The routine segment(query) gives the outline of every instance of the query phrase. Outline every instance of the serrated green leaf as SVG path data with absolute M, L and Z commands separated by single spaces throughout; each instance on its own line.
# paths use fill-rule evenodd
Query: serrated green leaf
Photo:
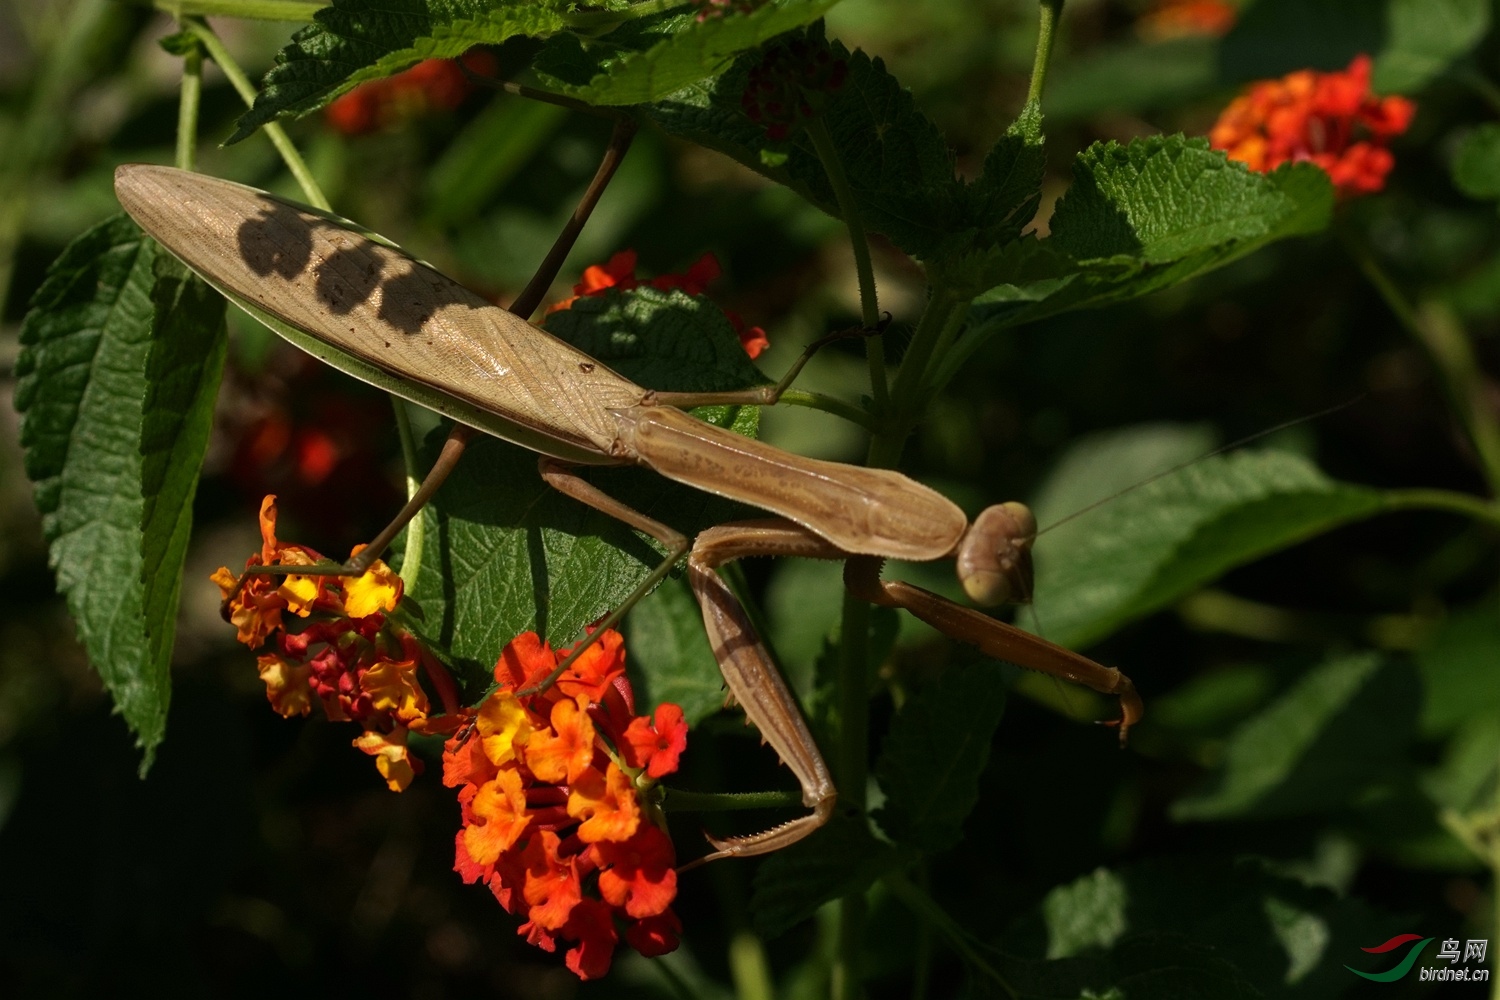
M 918 110 L 910 94 L 886 70 L 883 62 L 857 51 L 851 54 L 836 41 L 829 43 L 833 57 L 847 60 L 850 69 L 841 88 L 826 97 L 822 112 L 866 227 L 885 234 L 908 254 L 928 260 L 963 251 L 973 240 L 976 221 L 970 218 L 967 190 L 955 177 L 952 154 L 937 127 Z M 824 168 L 806 135 L 799 133 L 784 144 L 769 142 L 762 127 L 745 116 L 740 100 L 756 56 L 743 57 L 718 78 L 680 90 L 642 110 L 666 131 L 719 151 L 779 183 L 785 184 L 831 215 L 840 215 Z M 785 148 L 784 166 L 767 166 L 761 153 Z
M 1123 145 L 1115 142 L 1095 143 L 1080 153 L 1073 167 L 1073 183 L 1058 204 L 1051 221 L 1051 246 L 1079 263 L 1129 257 L 1149 265 L 1176 261 L 1207 246 L 1262 237 L 1290 210 L 1290 201 L 1269 179 L 1227 159 L 1221 152 L 1211 150 L 1206 138 L 1149 137 Z
M 827 901 L 865 891 L 878 877 L 912 860 L 909 855 L 876 839 L 862 820 L 836 816 L 829 823 L 808 838 L 767 858 L 756 873 L 750 905 L 755 929 L 766 940 L 774 939 L 809 917 Z
M 988 762 L 990 742 L 1005 705 L 1005 691 L 997 670 L 987 663 L 950 666 L 937 681 L 920 689 L 895 719 L 883 745 L 875 773 L 886 795 L 886 802 L 874 815 L 881 827 L 895 842 L 929 852 L 947 850 L 963 838 L 963 822 L 978 799 L 979 778 Z
M 1500 124 L 1484 123 L 1466 135 L 1460 144 L 1453 165 L 1454 180 L 1459 189 L 1472 198 L 1488 200 L 1500 198 Z
M 1036 601 L 1051 639 L 1077 649 L 1098 641 L 1126 623 L 1172 603 L 1228 570 L 1332 528 L 1380 513 L 1385 503 L 1379 491 L 1332 481 L 1302 458 L 1284 452 L 1245 452 L 1209 458 L 1156 480 L 1080 518 L 1047 532 L 1038 540 Z
M 457 57 L 476 45 L 498 44 L 517 36 L 544 38 L 565 28 L 561 5 L 524 0 L 382 0 L 336 0 L 315 15 L 316 23 L 301 29 L 277 56 L 251 109 L 242 116 L 226 144 L 238 143 L 261 126 L 282 116 L 298 116 L 318 109 L 364 81 L 388 77 L 426 59 Z
M 1276 240 L 1318 232 L 1327 227 L 1332 215 L 1333 190 L 1325 172 L 1310 164 L 1289 164 L 1267 175 L 1256 174 L 1208 149 L 1205 140 L 1176 136 L 1137 140 L 1123 148 L 1111 142 L 1080 153 L 1074 185 L 1053 216 L 1054 237 L 1040 241 L 1030 236 L 1006 246 L 990 261 L 984 285 L 991 289 L 977 298 L 970 314 L 970 328 L 944 366 L 959 367 L 993 332 L 1065 312 L 1125 301 L 1162 290 L 1240 258 Z
M 192 506 L 212 425 L 214 408 L 227 349 L 226 299 L 173 259 L 163 253 L 154 258 L 153 331 L 145 369 L 147 388 L 140 431 L 142 514 L 140 543 L 144 622 L 149 661 L 163 670 L 162 685 L 168 684 L 164 671 L 171 658 L 183 569 L 192 523 Z
M 558 646 L 570 644 L 582 636 L 585 626 L 617 607 L 663 558 L 661 550 L 615 519 L 562 496 L 543 483 L 537 472 L 537 455 L 506 442 L 485 438 L 472 441 L 464 459 L 422 515 L 426 536 L 422 564 L 410 592 L 424 614 L 417 626 L 425 638 L 450 652 L 471 692 L 483 691 L 501 648 L 521 631 L 536 630 Z M 690 536 L 703 527 L 735 518 L 744 508 L 666 480 L 643 469 L 596 469 L 585 473 L 591 483 L 614 498 Z M 424 468 L 436 459 L 443 435 L 435 432 L 422 451 Z
M 1378 654 L 1368 653 L 1331 661 L 1311 671 L 1262 713 L 1246 721 L 1230 739 L 1223 766 L 1210 789 L 1176 801 L 1171 812 L 1177 820 L 1207 820 L 1243 816 L 1270 817 L 1328 810 L 1354 801 L 1366 788 L 1409 780 L 1404 750 L 1413 733 L 1421 694 L 1414 673 L 1408 665 L 1384 661 Z
M 694 725 L 723 708 L 727 692 L 704 628 L 702 614 L 685 578 L 669 579 L 636 606 L 625 620 L 624 631 L 640 711 L 667 701 L 680 706 L 689 725 Z
M 585 85 L 570 85 L 560 80 L 563 94 L 594 104 L 615 106 L 648 103 L 724 71 L 736 56 L 777 36 L 814 22 L 839 0 L 775 0 L 745 14 L 733 13 L 698 20 L 695 15 L 683 15 L 671 20 L 670 30 L 661 30 L 659 41 L 640 49 L 619 48 L 597 62 L 597 71 Z
M 143 771 L 163 737 L 170 692 L 166 661 L 146 634 L 141 532 L 143 519 L 141 430 L 153 312 L 151 296 L 155 247 L 123 214 L 99 224 L 75 240 L 52 265 L 22 326 L 17 407 L 23 416 L 21 436 L 53 568 L 90 659 L 144 752 Z

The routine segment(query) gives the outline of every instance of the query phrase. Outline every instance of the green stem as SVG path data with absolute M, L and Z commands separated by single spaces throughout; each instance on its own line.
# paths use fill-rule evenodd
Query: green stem
M 966 301 L 949 293 L 944 286 L 935 284 L 892 387 L 890 405 L 889 432 L 876 437 L 871 444 L 870 465 L 891 468 L 899 457 L 907 435 L 920 418 L 920 411 L 925 401 L 924 386 L 927 369 L 940 343 L 950 342 L 957 326 L 961 326 L 966 316 Z
M 835 772 L 841 807 L 862 817 L 865 811 L 869 745 L 868 693 L 870 605 L 845 592 L 842 607 L 838 693 L 838 740 Z M 860 957 L 863 951 L 866 902 L 863 891 L 843 896 L 840 900 L 840 918 L 833 995 L 836 1000 L 856 1000 L 861 994 Z
M 183 74 L 180 86 L 179 112 L 174 163 L 179 169 L 190 171 L 195 170 L 198 116 L 202 86 L 202 68 L 203 56 L 201 47 L 195 45 L 184 55 Z
M 1065 0 L 1040 0 L 1039 19 L 1039 30 L 1032 73 L 1027 96 L 1027 103 L 1040 102 L 1048 67 L 1054 44 L 1056 27 Z
M 1012 999 L 1020 996 L 973 945 L 964 931 L 930 896 L 900 873 L 884 876 L 884 883 L 894 896 L 925 922 L 939 932 L 958 953 L 975 969 L 993 981 Z
M 316 12 L 328 4 L 303 0 L 153 0 L 127 0 L 134 6 L 152 6 L 179 19 L 192 16 L 223 16 L 244 19 L 304 23 L 312 22 Z
M 742 930 L 735 933 L 730 940 L 728 951 L 728 961 L 737 1000 L 775 1000 L 774 986 L 765 950 L 759 938 L 752 931 Z
M 780 397 L 780 403 L 819 410 L 841 417 L 870 431 L 874 431 L 876 426 L 874 418 L 868 411 L 842 400 L 824 394 L 802 390 L 787 390 Z
M 1464 493 L 1437 489 L 1405 489 L 1387 491 L 1384 496 L 1384 506 L 1387 511 L 1394 511 L 1414 509 L 1432 509 L 1449 511 L 1469 517 L 1500 529 L 1500 504 Z
M 183 19 L 183 26 L 197 37 L 247 106 L 253 106 L 256 90 L 237 63 L 228 52 L 216 34 L 200 18 L 188 17 Z M 264 125 L 263 130 L 300 186 L 309 204 L 324 211 L 331 211 L 331 207 L 302 158 L 279 123 L 272 122 Z
M 668 955 L 655 958 L 652 963 L 667 982 L 674 996 L 681 1000 L 695 1000 L 698 995 L 676 970 L 668 963 L 677 956 Z
M 719 812 L 801 806 L 800 792 L 794 790 L 741 793 L 706 793 L 663 787 L 662 809 L 668 813 L 685 812 Z
M 1500 424 L 1486 397 L 1484 381 L 1466 330 L 1447 308 L 1435 302 L 1425 303 L 1419 308 L 1410 303 L 1373 256 L 1346 231 L 1342 234 L 1345 247 L 1401 325 L 1424 350 L 1439 374 L 1450 403 L 1465 428 L 1492 496 L 1500 496 Z
M 393 407 L 405 474 L 407 499 L 411 500 L 420 486 L 422 477 L 418 473 L 417 451 L 407 402 L 393 395 L 389 397 Z M 415 586 L 422 560 L 426 534 L 424 518 L 419 514 L 407 524 L 400 575 L 408 592 Z
M 818 114 L 807 123 L 806 130 L 831 185 L 842 217 L 849 232 L 856 268 L 860 296 L 862 325 L 868 330 L 877 329 L 880 317 L 877 294 L 868 242 L 858 205 L 824 118 Z M 888 401 L 883 340 L 883 334 L 875 333 L 866 338 L 873 402 L 877 413 L 883 412 Z

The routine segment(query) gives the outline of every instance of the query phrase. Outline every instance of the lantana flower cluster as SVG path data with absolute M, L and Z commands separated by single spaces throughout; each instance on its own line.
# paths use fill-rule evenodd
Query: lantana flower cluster
M 449 739 L 444 754 L 444 783 L 459 789 L 463 825 L 456 839 L 456 869 L 468 883 L 483 882 L 508 912 L 526 917 L 518 933 L 548 952 L 570 942 L 565 964 L 583 980 L 606 974 L 622 928 L 625 941 L 648 958 L 674 950 L 682 927 L 671 907 L 677 884 L 675 852 L 650 793 L 658 779 L 676 770 L 688 730 L 679 706 L 663 703 L 651 718 L 635 715 L 633 692 L 626 678 L 623 639 L 613 630 L 603 632 L 543 693 L 523 694 L 548 677 L 570 652 L 552 649 L 531 632 L 507 644 L 495 668 L 496 688 L 479 707 L 470 728 Z
M 1371 59 L 1361 54 L 1342 72 L 1297 71 L 1282 78 L 1253 84 L 1225 109 L 1210 133 L 1211 144 L 1256 171 L 1268 172 L 1287 162 L 1311 161 L 1327 172 L 1341 197 L 1379 192 L 1395 162 L 1386 144 L 1407 129 L 1416 111 L 1413 102 L 1398 96 L 1376 97 L 1370 89 Z
M 585 269 L 581 281 L 573 287 L 573 296 L 549 307 L 549 313 L 569 308 L 580 298 L 601 296 L 611 288 L 627 291 L 644 285 L 663 291 L 677 289 L 692 297 L 705 295 L 709 284 L 721 276 L 723 270 L 712 252 L 705 253 L 682 274 L 667 273 L 644 281 L 635 274 L 638 256 L 632 248 L 615 253 L 605 265 L 592 265 Z M 765 331 L 758 326 L 752 327 L 734 312 L 723 310 L 749 357 L 754 359 L 770 344 Z
M 347 135 L 361 135 L 394 125 L 416 117 L 429 110 L 455 110 L 473 90 L 473 85 L 455 60 L 431 59 L 426 60 L 399 74 L 361 84 L 331 102 L 325 110 L 326 119 L 335 130 Z M 475 50 L 460 57 L 465 67 L 477 75 L 488 76 L 495 74 L 497 65 L 492 55 L 482 50 Z
M 316 704 L 331 721 L 355 721 L 365 730 L 352 744 L 374 758 L 378 770 L 392 791 L 403 791 L 422 769 L 422 762 L 408 752 L 408 732 L 429 730 L 430 703 L 417 674 L 424 665 L 430 678 L 440 669 L 412 636 L 388 619 L 402 596 L 402 579 L 378 559 L 363 576 L 352 579 L 339 576 L 234 574 L 225 566 L 212 575 L 225 600 L 224 615 L 237 628 L 237 639 L 253 650 L 264 650 L 257 663 L 271 706 L 283 716 L 308 715 Z M 313 548 L 277 541 L 275 496 L 266 496 L 260 509 L 261 551 L 248 559 L 245 566 L 308 566 L 328 561 Z M 454 701 L 451 682 L 443 672 L 438 682 L 445 704 Z

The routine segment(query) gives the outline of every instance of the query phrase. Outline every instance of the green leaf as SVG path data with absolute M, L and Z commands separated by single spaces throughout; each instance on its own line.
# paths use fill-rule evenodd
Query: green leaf
M 1108 949 L 1130 928 L 1130 921 L 1126 911 L 1130 896 L 1123 879 L 1116 873 L 1100 867 L 1089 875 L 1081 877 L 1071 884 L 1054 888 L 1042 902 L 1042 911 L 1048 930 L 1047 958 L 1052 959 L 1074 956 L 1090 949 Z
M 909 862 L 911 858 L 897 849 L 874 838 L 863 820 L 836 815 L 828 824 L 808 838 L 769 857 L 757 871 L 750 903 L 755 929 L 766 941 L 779 936 L 809 917 L 827 901 L 866 891 L 881 875 Z
M 1171 814 L 1178 820 L 1208 820 L 1242 816 L 1271 817 L 1326 811 L 1356 801 L 1367 789 L 1409 780 L 1405 749 L 1413 734 L 1421 695 L 1413 672 L 1408 665 L 1384 661 L 1378 654 L 1368 653 L 1330 661 L 1312 670 L 1274 703 L 1242 725 L 1229 740 L 1223 767 L 1210 788 L 1175 802 Z
M 164 254 L 155 257 L 154 312 L 152 338 L 145 369 L 147 388 L 140 433 L 141 485 L 144 504 L 140 544 L 144 621 L 149 663 L 159 664 L 164 672 L 172 651 L 184 562 L 192 523 L 192 507 L 212 425 L 213 413 L 227 348 L 226 299 L 176 261 Z
M 147 372 L 153 314 L 152 294 L 155 247 L 123 214 L 99 224 L 71 243 L 52 265 L 22 325 L 16 408 L 23 414 L 21 437 L 53 568 L 90 659 L 144 752 L 142 769 L 148 768 L 164 733 L 170 691 L 165 652 L 147 636 L 142 552 L 143 496 L 141 438 L 143 407 L 150 385 Z
M 1268 175 L 1257 174 L 1209 149 L 1206 140 L 1172 136 L 1090 146 L 1075 161 L 1074 182 L 1051 218 L 1052 238 L 1041 240 L 1028 236 L 996 256 L 971 313 L 972 328 L 948 364 L 958 364 L 993 332 L 1068 311 L 1120 302 L 1168 288 L 1244 256 L 1273 241 L 1322 231 L 1331 219 L 1333 192 L 1326 173 L 1311 164 L 1287 165 Z
M 1389 0 L 1386 10 L 1387 43 L 1377 53 L 1372 82 L 1373 88 L 1380 93 L 1413 93 L 1441 75 L 1455 61 L 1472 51 L 1487 34 L 1491 21 L 1492 0 Z
M 1465 136 L 1459 146 L 1453 167 L 1454 180 L 1459 189 L 1472 198 L 1487 200 L 1500 198 L 1500 124 L 1484 123 Z
M 732 13 L 699 21 L 694 14 L 681 15 L 660 26 L 660 40 L 639 49 L 619 48 L 597 61 L 594 74 L 585 85 L 570 85 L 559 79 L 559 89 L 569 96 L 594 104 L 619 106 L 652 102 L 726 70 L 736 56 L 779 35 L 810 24 L 836 4 L 839 0 L 774 0 L 746 14 Z
M 1416 652 L 1416 660 L 1424 687 L 1422 730 L 1428 736 L 1450 733 L 1471 717 L 1500 713 L 1500 671 L 1495 670 L 1495 654 L 1500 648 L 1500 613 L 1490 600 L 1477 606 L 1456 612 L 1431 634 Z
M 425 638 L 450 652 L 473 695 L 484 689 L 501 648 L 522 631 L 535 630 L 559 647 L 580 639 L 586 626 L 617 607 L 663 558 L 662 550 L 615 519 L 560 495 L 539 479 L 536 454 L 502 441 L 484 438 L 472 441 L 464 459 L 422 515 L 427 536 L 420 570 L 410 592 L 424 616 L 417 626 Z M 708 525 L 732 519 L 741 509 L 728 502 L 667 481 L 644 469 L 602 469 L 584 473 L 592 484 L 636 510 L 661 519 L 689 536 Z M 433 433 L 422 450 L 423 467 L 431 466 L 441 445 L 442 433 Z
M 948 849 L 963 839 L 963 822 L 978 799 L 980 776 L 988 762 L 990 743 L 1005 704 L 1005 688 L 993 663 L 952 665 L 937 681 L 920 689 L 895 719 L 881 749 L 875 772 L 887 799 L 874 818 L 895 842 L 933 853 Z
M 1058 204 L 1051 221 L 1052 247 L 1080 263 L 1130 257 L 1150 265 L 1173 262 L 1206 247 L 1264 236 L 1290 208 L 1289 200 L 1269 179 L 1225 158 L 1222 152 L 1211 150 L 1206 139 L 1175 136 L 1140 139 L 1124 145 L 1112 141 L 1090 145 L 1075 160 L 1073 183 Z
M 1211 457 L 1149 483 L 1077 519 L 1046 532 L 1038 541 L 1036 602 L 1052 640 L 1077 649 L 1098 641 L 1124 624 L 1174 602 L 1229 570 L 1341 525 L 1380 513 L 1384 503 L 1380 492 L 1331 480 L 1302 458 L 1287 453 L 1246 451 Z
M 823 115 L 867 229 L 885 234 L 904 251 L 925 261 L 960 252 L 973 241 L 975 227 L 987 221 L 971 218 L 967 190 L 955 176 L 952 154 L 937 127 L 918 110 L 910 94 L 886 70 L 882 61 L 858 52 L 850 53 L 836 41 L 828 43 L 834 58 L 848 60 L 849 74 L 839 90 L 825 97 Z M 805 133 L 794 134 L 785 144 L 768 141 L 763 127 L 746 117 L 740 101 L 757 55 L 739 59 L 731 69 L 713 80 L 683 89 L 643 109 L 646 115 L 668 132 L 716 150 L 790 188 L 832 216 L 838 217 L 837 203 L 825 171 Z M 787 154 L 782 165 L 768 167 L 761 154 L 775 151 Z M 808 41 L 822 45 L 821 36 L 809 33 Z
M 635 680 L 639 712 L 667 701 L 680 706 L 689 725 L 695 725 L 722 709 L 726 698 L 724 682 L 705 631 L 701 611 L 685 578 L 669 579 L 635 607 L 624 621 L 631 676 Z
M 279 53 L 251 109 L 242 116 L 226 144 L 238 143 L 261 126 L 282 116 L 298 116 L 316 110 L 362 82 L 390 76 L 428 58 L 455 58 L 478 44 L 498 44 L 517 36 L 546 37 L 565 28 L 560 4 L 518 0 L 379 0 L 337 0 L 315 14 L 316 24 L 303 27 Z

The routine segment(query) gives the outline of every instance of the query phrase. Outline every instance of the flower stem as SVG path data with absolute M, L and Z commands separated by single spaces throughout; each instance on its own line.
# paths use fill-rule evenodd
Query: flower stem
M 1047 71 L 1054 45 L 1056 27 L 1065 0 L 1040 0 L 1039 11 L 1039 28 L 1034 63 L 1027 95 L 1027 103 L 1040 102 Z
M 174 163 L 177 168 L 188 171 L 194 171 L 199 107 L 202 87 L 202 70 L 203 54 L 201 46 L 195 44 L 183 57 L 183 73 L 180 85 L 179 110 Z
M 858 206 L 832 137 L 822 116 L 818 114 L 807 123 L 806 130 L 831 185 L 842 217 L 849 232 L 859 288 L 862 325 L 868 330 L 875 330 L 880 320 L 877 294 L 868 242 Z M 883 412 L 887 403 L 888 393 L 886 381 L 883 336 L 874 332 L 866 340 L 873 402 L 877 413 Z
M 875 422 L 870 413 L 859 407 L 839 399 L 820 393 L 803 390 L 787 390 L 780 396 L 779 403 L 815 409 L 841 417 L 870 431 L 875 430 Z
M 197 37 L 247 106 L 253 106 L 256 94 L 254 87 L 218 37 L 199 17 L 184 17 L 183 26 Z M 310 205 L 329 212 L 331 207 L 302 158 L 279 123 L 271 122 L 263 125 L 263 130 L 298 183 Z
M 1468 434 L 1491 495 L 1500 497 L 1500 424 L 1486 397 L 1484 381 L 1466 330 L 1449 309 L 1435 302 L 1413 306 L 1373 256 L 1346 231 L 1342 236 L 1346 249 L 1404 329 L 1424 349 L 1442 381 L 1450 403 Z
M 420 487 L 422 479 L 417 459 L 417 451 L 407 403 L 393 394 L 390 399 L 392 403 L 405 473 L 407 500 L 412 498 Z M 420 570 L 425 543 L 426 523 L 419 513 L 406 525 L 405 538 L 400 575 L 408 591 L 414 588 Z
M 314 14 L 327 4 L 302 0 L 153 0 L 128 0 L 134 5 L 154 7 L 179 19 L 190 16 L 224 16 L 245 19 L 302 23 L 311 23 L 314 19 Z

